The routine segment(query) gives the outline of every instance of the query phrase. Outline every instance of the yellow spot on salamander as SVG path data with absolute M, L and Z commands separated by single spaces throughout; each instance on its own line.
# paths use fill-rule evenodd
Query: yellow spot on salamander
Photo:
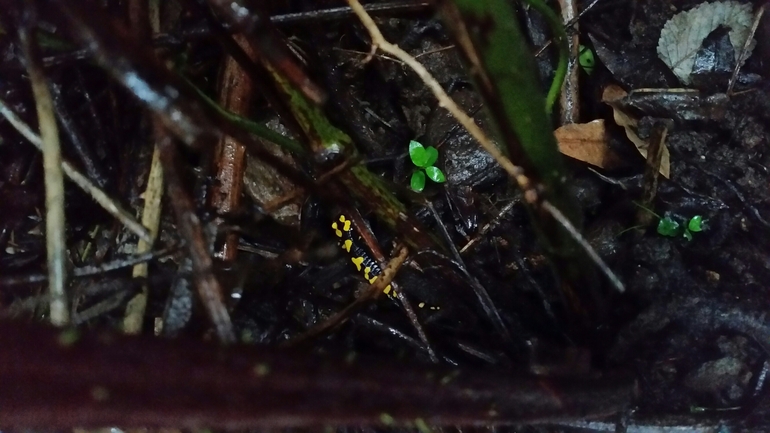
M 392 290 L 392 285 L 388 284 L 390 285 L 386 286 L 383 290 L 383 293 L 391 297 L 395 297 L 396 296 L 396 292 Z M 374 283 L 378 278 L 378 276 L 374 276 L 369 280 L 370 284 L 374 284 Z
M 346 232 L 350 231 L 351 229 L 351 221 L 347 219 L 344 215 L 340 215 L 339 220 L 343 225 L 342 230 Z
M 423 308 L 425 307 L 425 303 L 424 302 L 420 302 L 418 305 L 419 308 Z
M 361 271 L 361 266 L 364 260 L 364 258 L 362 257 L 352 257 L 351 260 L 352 262 L 356 267 L 358 271 Z
M 343 233 L 342 232 L 339 228 L 337 223 L 336 222 L 332 224 L 332 229 L 334 229 L 336 237 L 342 237 Z
M 342 245 L 343 248 L 346 252 L 350 253 L 353 244 L 352 240 L 348 239 L 344 241 Z
M 375 279 L 370 276 L 371 268 L 367 266 L 367 267 L 364 268 L 364 275 L 365 279 L 371 283 L 374 281 L 374 280 Z

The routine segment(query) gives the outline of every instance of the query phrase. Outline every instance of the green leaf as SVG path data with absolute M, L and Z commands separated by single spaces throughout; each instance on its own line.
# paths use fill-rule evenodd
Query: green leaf
M 426 162 L 428 158 L 428 154 L 422 144 L 413 140 L 409 144 L 409 151 L 410 157 L 414 165 L 421 168 L 426 166 Z
M 416 171 L 411 175 L 410 185 L 411 189 L 417 192 L 422 192 L 425 186 L 426 180 L 425 174 L 421 171 Z
M 180 74 L 181 78 L 189 85 L 205 104 L 217 111 L 218 113 L 247 131 L 259 137 L 272 142 L 287 150 L 299 155 L 304 155 L 306 151 L 305 147 L 298 142 L 273 130 L 262 124 L 240 116 L 227 110 L 212 99 L 196 86 L 187 78 Z
M 701 215 L 695 215 L 688 223 L 688 230 L 692 232 L 700 232 L 704 230 L 706 222 Z
M 412 150 L 416 148 L 423 148 L 424 146 L 420 143 L 414 140 L 411 140 L 409 144 L 409 151 L 411 155 Z
M 585 45 L 580 45 L 579 57 L 578 58 L 580 66 L 584 69 L 586 73 L 590 75 L 593 71 L 595 66 L 595 60 L 593 51 L 589 48 L 584 46 Z
M 433 166 L 425 167 L 425 172 L 431 180 L 437 183 L 444 183 L 446 180 L 444 173 L 437 167 Z
M 672 237 L 677 236 L 679 229 L 679 223 L 667 216 L 662 218 L 658 224 L 657 231 L 660 235 Z
M 431 146 L 430 146 L 425 149 L 426 150 L 427 158 L 426 162 L 424 166 L 421 167 L 425 168 L 435 164 L 438 158 L 438 151 L 435 147 Z

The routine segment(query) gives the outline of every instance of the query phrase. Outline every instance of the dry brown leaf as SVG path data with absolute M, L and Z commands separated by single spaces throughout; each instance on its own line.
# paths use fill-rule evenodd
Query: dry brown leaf
M 603 119 L 599 119 L 588 123 L 580 124 L 571 124 L 565 125 L 557 129 L 554 133 L 558 142 L 561 153 L 600 168 L 609 169 L 616 168 L 622 164 L 621 160 L 608 146 L 605 124 Z
M 649 142 L 640 138 L 637 134 L 637 119 L 629 115 L 622 110 L 619 100 L 627 96 L 627 92 L 616 85 L 610 85 L 603 90 L 602 101 L 612 107 L 614 119 L 617 125 L 623 127 L 629 140 L 633 143 L 642 156 L 646 159 Z M 667 178 L 670 178 L 670 156 L 668 148 L 665 142 L 663 144 L 664 148 L 660 168 L 660 174 Z

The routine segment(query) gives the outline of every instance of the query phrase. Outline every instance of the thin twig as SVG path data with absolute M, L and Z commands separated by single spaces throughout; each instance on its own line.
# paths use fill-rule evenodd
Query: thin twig
M 585 7 L 578 15 L 565 24 L 565 31 L 574 32 L 574 28 L 578 23 L 580 19 L 586 13 L 597 4 L 600 0 L 593 0 L 590 4 Z M 545 43 L 535 54 L 535 57 L 539 57 L 553 42 L 554 39 L 552 38 Z
M 488 231 L 495 227 L 499 223 L 503 216 L 509 212 L 517 203 L 516 201 L 511 201 L 501 210 L 493 220 L 484 225 L 474 238 L 467 242 L 465 246 L 460 250 L 460 254 L 465 253 L 468 249 L 472 247 L 478 242 L 486 235 Z
M 285 342 L 283 346 L 294 346 L 304 342 L 340 325 L 349 319 L 354 313 L 370 303 L 371 300 L 381 296 L 385 287 L 391 284 L 397 272 L 408 256 L 408 248 L 402 246 L 396 255 L 383 270 L 382 274 L 352 303 L 342 310 L 298 336 Z M 431 352 L 433 351 L 429 346 L 425 348 Z M 433 352 L 431 358 L 436 357 Z
M 579 80 L 579 71 L 577 59 L 579 55 L 580 47 L 577 30 L 577 24 L 575 24 L 575 31 L 567 38 L 569 58 L 567 64 L 566 78 L 561 90 L 561 124 L 563 125 L 576 123 L 580 121 Z M 575 16 L 577 12 L 577 7 L 574 0 L 559 0 L 561 8 L 562 19 L 566 22 L 570 22 Z
M 647 150 L 646 165 L 643 180 L 643 188 L 640 209 L 637 211 L 636 222 L 639 226 L 646 228 L 652 221 L 653 214 L 647 210 L 653 208 L 653 201 L 657 195 L 660 170 L 663 155 L 666 148 L 666 137 L 668 133 L 668 126 L 666 121 L 657 121 L 653 127 Z
M 541 205 L 548 212 L 568 231 L 594 262 L 605 275 L 616 290 L 621 293 L 625 292 L 625 288 L 622 282 L 601 258 L 579 231 L 565 215 L 548 201 L 543 201 Z
M 35 29 L 31 22 L 26 22 L 21 26 L 19 34 L 22 47 L 35 101 L 42 144 L 45 189 L 47 266 L 49 281 L 50 305 L 50 322 L 56 326 L 66 326 L 69 322 L 68 304 L 65 289 L 65 283 L 67 279 L 64 202 L 64 187 L 60 144 L 51 93 L 36 49 Z
M 179 233 L 186 243 L 187 252 L 192 264 L 194 282 L 200 298 L 221 343 L 234 343 L 236 339 L 231 319 L 225 303 L 222 287 L 214 274 L 214 268 L 207 241 L 201 222 L 195 212 L 195 206 L 186 189 L 178 166 L 178 158 L 176 145 L 168 130 L 156 142 L 164 169 L 167 194 L 171 207 L 175 214 Z
M 740 55 L 730 79 L 726 93 L 729 96 L 733 94 L 733 89 L 739 72 L 743 64 L 746 60 L 750 52 L 749 48 L 756 32 L 767 5 L 767 3 L 763 3 L 755 14 L 754 20 L 750 31 L 742 49 Z
M 393 292 L 400 302 L 403 309 L 406 315 L 414 326 L 420 340 L 423 344 L 425 349 L 433 363 L 438 363 L 439 360 L 430 342 L 426 333 L 409 300 L 404 292 L 400 290 L 397 290 Z
M 123 224 L 132 232 L 142 239 L 149 241 L 151 238 L 146 228 L 140 224 L 137 220 L 84 175 L 79 172 L 72 164 L 65 160 L 61 160 L 61 167 L 64 173 L 69 179 L 90 196 L 98 204 L 107 212 Z M 31 130 L 32 129 L 0 98 L 0 114 L 23 136 L 33 145 L 38 149 L 42 151 L 43 143 L 41 138 Z
M 142 224 L 148 228 L 151 239 L 147 241 L 140 239 L 137 244 L 137 254 L 149 252 L 158 236 L 162 209 L 161 204 L 164 186 L 162 166 L 157 145 L 153 145 L 153 153 L 146 188 L 144 194 L 144 206 L 141 214 Z M 129 334 L 141 334 L 146 309 L 148 294 L 148 286 L 144 283 L 141 290 L 126 303 L 123 322 L 123 332 Z M 132 23 L 135 32 L 141 37 L 149 38 L 154 34 L 160 32 L 159 2 L 155 0 L 146 3 L 147 9 L 138 6 L 139 16 L 133 17 L 137 22 Z M 148 274 L 148 263 L 139 263 L 133 269 L 132 274 L 133 278 L 146 278 Z M 160 119 L 152 117 L 153 135 L 157 141 L 159 136 L 163 133 Z M 146 29 L 149 34 L 142 34 L 142 29 Z
M 140 263 L 145 263 L 152 260 L 169 256 L 177 247 L 172 248 L 167 248 L 156 251 L 147 252 L 129 257 L 119 259 L 96 266 L 85 266 L 72 269 L 71 276 L 76 278 L 99 275 L 129 267 L 134 266 Z M 0 287 L 5 288 L 27 284 L 41 283 L 49 280 L 47 274 L 33 274 L 22 276 L 14 276 L 0 279 Z
M 140 239 L 138 243 L 136 253 L 141 254 L 149 252 L 158 236 L 162 209 L 161 204 L 163 192 L 163 174 L 157 146 L 155 146 L 152 157 L 151 165 L 146 188 L 144 194 L 144 207 L 142 211 L 142 224 L 148 227 L 151 240 L 147 241 Z M 141 332 L 148 294 L 147 287 L 143 286 L 141 292 L 132 297 L 126 305 L 122 331 L 129 334 L 137 334 Z M 132 273 L 133 278 L 146 278 L 148 274 L 148 263 L 141 263 L 134 266 Z
M 453 255 L 454 261 L 466 278 L 484 311 L 500 334 L 506 343 L 511 343 L 512 339 L 501 317 L 497 308 L 485 287 L 479 282 L 477 278 L 471 275 L 448 231 L 445 226 L 441 221 L 438 213 L 432 203 L 428 201 L 426 204 L 437 223 L 440 230 Z

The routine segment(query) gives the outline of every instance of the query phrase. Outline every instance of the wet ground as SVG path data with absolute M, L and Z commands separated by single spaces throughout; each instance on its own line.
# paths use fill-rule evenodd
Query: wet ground
M 767 427 L 770 330 L 767 283 L 770 279 L 770 68 L 770 26 L 764 18 L 758 26 L 754 50 L 735 78 L 732 92 L 727 93 L 735 63 L 727 29 L 717 28 L 700 48 L 697 74 L 685 93 L 671 90 L 685 87 L 656 54 L 661 29 L 675 14 L 701 4 L 695 1 L 598 1 L 579 20 L 580 41 L 595 53 L 596 65 L 591 74 L 580 70 L 580 123 L 604 118 L 608 125 L 607 146 L 620 158 L 622 168 L 599 168 L 568 158 L 569 184 L 583 214 L 586 238 L 627 287 L 622 295 L 600 281 L 590 290 L 598 299 L 589 318 L 574 313 L 542 251 L 519 192 L 492 159 L 438 104 L 420 80 L 400 63 L 380 56 L 362 64 L 369 51 L 367 34 L 354 19 L 282 24 L 280 28 L 307 62 L 308 74 L 329 92 L 327 115 L 354 138 L 369 168 L 386 180 L 422 222 L 453 241 L 464 264 L 452 258 L 407 262 L 395 281 L 412 302 L 438 361 L 450 365 L 563 375 L 583 375 L 590 371 L 629 371 L 638 379 L 639 395 L 622 418 L 630 430 L 643 425 L 654 429 L 661 418 L 697 431 Z M 274 218 L 251 212 L 265 209 L 247 186 L 241 214 L 225 217 L 223 226 L 237 226 L 242 248 L 235 262 L 220 266 L 221 282 L 234 296 L 228 302 L 238 338 L 248 343 L 275 345 L 298 336 L 343 309 L 364 286 L 328 228 L 336 210 L 308 195 Z M 44 50 L 51 79 L 60 87 L 58 110 L 71 118 L 76 134 L 65 130 L 64 154 L 79 162 L 83 170 L 127 206 L 137 207 L 149 164 L 151 125 L 134 98 L 71 48 Z M 6 204 L 0 216 L 0 275 L 24 276 L 42 272 L 46 258 L 40 213 L 44 203 L 40 156 L 5 122 L 0 123 L 0 199 Z M 425 9 L 377 20 L 386 37 L 419 59 L 480 126 L 489 128 L 487 113 L 440 21 Z M 309 345 L 320 353 L 356 352 L 429 365 L 430 353 L 399 304 L 383 297 Z M 79 191 L 67 185 L 67 238 L 75 266 L 104 263 L 131 251 L 124 246 L 129 236 Z M 613 109 L 601 100 L 604 89 L 615 84 L 632 93 L 621 102 L 624 111 L 638 120 L 637 136 L 648 140 L 658 122 L 666 122 L 671 176 L 659 179 L 647 227 L 638 225 L 646 162 L 613 119 Z M 209 326 L 196 301 L 190 318 L 186 263 L 178 255 L 151 263 L 149 316 L 177 320 L 178 332 L 200 337 Z M 223 53 L 210 35 L 190 31 L 206 26 L 205 19 L 190 12 L 164 33 L 171 42 L 161 53 L 170 58 L 183 57 L 185 75 L 206 91 L 213 92 Z M 94 326 L 118 327 L 126 300 L 140 289 L 127 271 L 73 280 L 78 321 Z M 1 37 L 0 97 L 34 124 L 34 106 L 14 40 Z M 407 191 L 413 168 L 406 150 L 411 139 L 437 148 L 446 183 L 429 182 L 420 197 Z M 204 153 L 188 152 L 181 155 L 201 219 L 214 228 L 215 216 L 202 193 L 213 183 Z M 25 284 L 2 290 L 3 307 L 14 316 L 40 317 L 39 284 Z M 536 54 L 550 33 L 533 11 L 520 11 Z M 395 235 L 364 213 L 386 256 L 391 252 Z M 278 124 L 276 113 L 259 97 L 253 104 L 253 118 Z M 174 243 L 179 237 L 170 211 L 164 220 L 161 243 Z M 550 83 L 553 61 L 547 49 L 538 59 L 543 83 Z M 312 6 L 274 2 L 273 15 L 306 10 Z M 665 218 L 679 225 L 670 237 L 658 232 L 658 222 Z M 481 299 L 479 287 L 487 292 L 494 312 Z M 78 134 L 86 144 L 81 151 L 71 143 Z M 286 180 L 247 178 L 246 182 L 282 182 Z M 183 311 L 178 317 L 169 312 L 175 302 Z M 272 183 L 264 188 L 285 191 Z M 579 11 L 593 2 L 579 2 Z

